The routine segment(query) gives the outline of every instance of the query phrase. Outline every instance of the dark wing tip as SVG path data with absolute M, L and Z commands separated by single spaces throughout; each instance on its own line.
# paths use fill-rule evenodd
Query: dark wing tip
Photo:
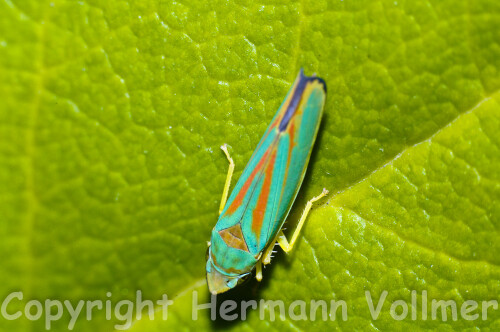
M 326 93 L 327 92 L 327 88 L 326 83 L 321 77 L 316 76 L 316 73 L 315 73 L 311 76 L 306 76 L 304 73 L 304 69 L 302 68 L 300 68 L 300 72 L 299 74 L 301 79 L 303 79 L 307 81 L 317 81 L 321 84 L 322 84 L 324 92 Z
M 325 80 L 319 77 L 312 77 L 312 80 L 316 80 L 320 83 L 322 84 L 324 92 L 325 92 L 326 94 L 327 90 L 326 82 L 324 81 Z

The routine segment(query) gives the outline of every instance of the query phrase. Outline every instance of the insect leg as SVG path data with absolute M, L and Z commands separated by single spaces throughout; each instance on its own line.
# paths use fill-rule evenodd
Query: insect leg
M 282 249 L 287 253 L 292 250 L 293 247 L 303 226 L 307 216 L 312 208 L 312 204 L 328 194 L 328 190 L 324 188 L 321 194 L 315 197 L 308 201 L 304 210 L 297 226 L 293 234 L 290 242 L 288 242 L 285 236 L 281 230 L 278 234 L 277 240 Z
M 227 145 L 225 144 L 221 146 L 221 148 L 225 154 L 229 162 L 229 167 L 226 179 L 224 188 L 220 205 L 219 210 L 219 215 L 221 214 L 223 210 L 226 203 L 230 186 L 233 173 L 234 172 L 235 164 L 229 153 L 227 149 Z
M 277 236 L 271 243 L 264 253 L 262 257 L 262 263 L 265 265 L 270 264 L 271 260 L 271 256 L 277 240 Z
M 262 274 L 262 261 L 260 260 L 259 259 L 256 265 L 256 277 L 257 281 L 261 281 L 263 277 Z

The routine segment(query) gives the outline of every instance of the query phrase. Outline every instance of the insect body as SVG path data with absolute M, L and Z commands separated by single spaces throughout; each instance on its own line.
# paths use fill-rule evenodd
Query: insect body
M 256 280 L 262 280 L 262 264 L 269 264 L 273 247 L 277 241 L 286 252 L 291 251 L 313 202 L 329 193 L 324 189 L 322 194 L 309 201 L 290 242 L 284 236 L 281 229 L 301 186 L 322 116 L 326 95 L 326 85 L 322 78 L 305 76 L 302 69 L 261 140 L 226 203 L 226 200 L 234 165 L 225 145 L 222 148 L 230 162 L 230 166 L 221 203 L 219 219 L 212 231 L 206 267 L 209 290 L 214 294 L 221 293 L 233 288 L 247 278 L 256 267 Z

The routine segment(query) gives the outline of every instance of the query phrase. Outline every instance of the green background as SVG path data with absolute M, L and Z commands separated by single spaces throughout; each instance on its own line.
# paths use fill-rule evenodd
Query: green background
M 143 291 L 143 298 L 156 300 L 164 293 L 175 299 L 167 320 L 137 321 L 131 331 L 163 331 L 225 328 L 229 330 L 273 329 L 283 331 L 335 328 L 349 330 L 500 329 L 500 310 L 491 310 L 487 320 L 410 320 L 395 321 L 389 314 L 390 303 L 401 298 L 409 303 L 411 290 L 428 291 L 428 298 L 463 301 L 500 300 L 500 8 L 498 0 L 375 1 L 327 0 L 278 1 L 128 0 L 0 0 L 0 299 L 19 289 L 26 299 L 8 308 L 22 308 L 29 299 L 93 300 L 98 299 L 134 299 L 137 288 Z M 228 164 L 218 146 L 227 142 L 235 162 L 237 178 L 301 67 L 324 78 L 329 88 L 324 118 L 307 175 L 287 226 L 292 228 L 306 201 L 326 186 L 332 194 L 315 207 L 293 252 L 287 256 L 280 250 L 258 286 L 254 281 L 226 298 L 301 300 L 345 300 L 348 306 L 348 320 L 322 321 L 260 321 L 255 311 L 242 323 L 211 322 L 206 311 L 200 312 L 198 322 L 191 321 L 191 290 L 199 291 L 200 302 L 208 300 L 204 273 L 206 242 L 214 224 Z M 116 321 L 107 321 L 102 312 L 90 321 L 80 318 L 75 325 L 77 331 L 113 331 Z M 41 331 L 44 320 L 33 322 L 23 319 L 8 321 L 0 317 L 0 331 Z M 372 320 L 363 294 L 369 289 L 376 300 L 384 289 L 389 292 L 379 320 Z M 68 314 L 52 330 L 66 330 Z

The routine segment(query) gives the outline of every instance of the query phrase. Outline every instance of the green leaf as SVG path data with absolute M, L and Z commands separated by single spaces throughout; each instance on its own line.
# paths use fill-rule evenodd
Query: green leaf
M 135 321 L 131 331 L 153 331 L 224 328 L 238 330 L 277 329 L 413 330 L 500 329 L 500 310 L 489 309 L 487 319 L 481 317 L 482 301 L 500 300 L 500 18 L 499 1 L 351 1 L 254 2 L 250 1 L 80 1 L 0 0 L 0 258 L 0 301 L 13 291 L 23 291 L 24 299 L 9 306 L 9 311 L 23 310 L 29 300 L 111 300 L 134 299 L 138 289 L 144 299 L 159 300 L 164 293 L 174 300 L 165 322 L 161 319 Z M 261 285 L 253 282 L 219 299 L 284 300 L 286 307 L 295 300 L 305 300 L 309 318 L 310 300 L 345 301 L 348 319 L 344 321 L 339 309 L 333 321 L 292 320 L 287 309 L 285 320 L 269 321 L 270 308 L 264 308 L 265 320 L 259 320 L 259 310 L 250 310 L 246 321 L 211 322 L 208 310 L 200 310 L 196 321 L 192 320 L 193 290 L 198 292 L 198 303 L 209 302 L 204 277 L 206 242 L 217 217 L 218 206 L 228 164 L 218 146 L 227 143 L 235 160 L 237 178 L 300 68 L 323 77 L 329 86 L 325 115 L 304 184 L 286 227 L 292 229 L 306 201 L 326 186 L 332 194 L 313 210 L 293 252 L 287 256 L 279 250 Z M 441 317 L 421 319 L 422 309 L 415 319 L 393 320 L 389 310 L 396 299 L 411 303 L 411 291 L 416 291 L 419 306 L 424 290 L 430 300 L 456 300 L 459 319 Z M 124 321 L 106 318 L 105 310 L 96 310 L 91 320 L 80 317 L 73 328 L 78 331 L 108 331 Z M 24 317 L 11 321 L 0 316 L 0 331 L 44 330 L 45 319 L 30 321 Z M 376 305 L 384 290 L 388 292 L 378 320 L 371 317 L 364 294 L 370 291 Z M 467 299 L 479 302 L 479 319 L 465 320 L 459 308 Z M 51 330 L 66 331 L 70 318 L 66 309 L 62 320 L 52 323 Z

